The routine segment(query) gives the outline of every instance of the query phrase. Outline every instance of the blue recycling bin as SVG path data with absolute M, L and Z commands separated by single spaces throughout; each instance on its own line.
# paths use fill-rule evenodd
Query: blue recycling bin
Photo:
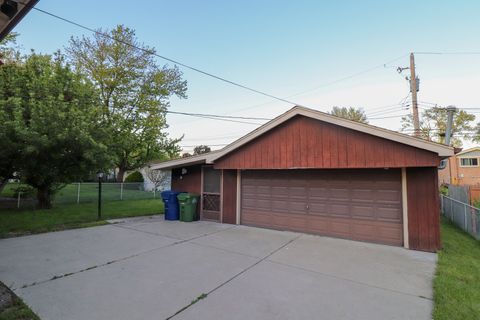
M 161 196 L 164 203 L 164 214 L 165 220 L 179 220 L 179 205 L 178 201 L 177 196 L 180 192 L 173 191 L 171 190 L 167 190 L 169 191 L 165 191 L 161 192 Z

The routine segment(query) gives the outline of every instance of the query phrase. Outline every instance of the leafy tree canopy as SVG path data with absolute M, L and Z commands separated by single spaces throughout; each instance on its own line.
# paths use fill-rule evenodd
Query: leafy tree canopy
M 205 145 L 199 145 L 194 148 L 193 154 L 196 155 L 211 152 L 211 148 L 209 146 Z
M 445 142 L 445 136 L 447 120 L 447 113 L 446 108 L 438 107 L 432 107 L 434 108 L 427 109 L 422 112 L 420 120 L 420 133 L 422 138 L 432 141 L 443 143 Z M 462 138 L 469 140 L 471 137 L 472 123 L 475 119 L 475 115 L 469 113 L 463 110 L 458 110 L 454 115 L 452 126 L 452 134 L 451 145 L 458 147 L 462 147 Z M 411 114 L 402 118 L 402 126 L 401 130 L 408 133 L 413 133 L 413 117 Z
M 362 108 L 346 107 L 340 107 L 334 106 L 331 111 L 330 114 L 350 120 L 364 123 L 368 123 L 367 117 L 364 110 Z
M 180 151 L 178 145 L 179 139 L 169 139 L 165 131 L 167 125 L 165 116 L 170 97 L 186 98 L 187 83 L 182 78 L 182 73 L 175 67 L 159 66 L 152 55 L 156 49 L 144 45 L 136 38 L 135 31 L 122 25 L 110 30 L 101 30 L 91 37 L 71 38 L 67 51 L 70 59 L 78 71 L 86 75 L 95 85 L 98 90 L 100 102 L 100 109 L 103 125 L 110 131 L 108 145 L 109 151 L 115 155 L 115 164 L 119 171 L 117 179 L 121 181 L 126 170 L 133 170 L 142 166 L 150 160 L 177 156 Z
M 78 180 L 108 163 L 106 146 L 99 142 L 105 139 L 104 134 L 97 120 L 99 116 L 97 105 L 95 89 L 88 80 L 73 72 L 60 53 L 50 56 L 33 53 L 14 63 L 6 63 L 0 67 L 0 146 L 0 166 L 5 170 L 0 174 L 6 178 L 16 171 L 22 180 L 37 190 L 39 206 L 43 208 L 50 208 L 55 191 L 65 184 Z

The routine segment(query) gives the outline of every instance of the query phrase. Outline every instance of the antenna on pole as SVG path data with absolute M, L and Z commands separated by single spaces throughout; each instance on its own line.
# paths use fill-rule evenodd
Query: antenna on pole
M 457 110 L 455 106 L 450 106 L 446 107 L 447 113 L 447 121 L 444 144 L 445 143 L 448 147 L 450 145 L 453 128 L 453 118 L 454 114 Z M 448 163 L 448 158 L 440 161 L 440 164 L 438 168 L 440 170 L 445 169 Z

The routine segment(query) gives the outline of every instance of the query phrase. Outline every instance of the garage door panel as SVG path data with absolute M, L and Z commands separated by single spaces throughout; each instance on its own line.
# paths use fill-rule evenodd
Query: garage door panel
M 272 206 L 272 212 L 284 212 L 288 213 L 289 211 L 289 207 L 288 209 L 289 203 L 290 202 L 286 201 L 272 200 L 271 204 Z
M 396 190 L 383 190 L 381 189 L 377 191 L 376 196 L 377 200 L 380 201 L 400 201 L 401 199 L 401 192 L 400 192 Z
M 264 227 L 282 230 L 288 230 L 295 231 L 304 232 L 307 225 L 305 214 L 301 215 L 294 214 L 288 213 L 264 213 L 256 211 L 246 211 L 242 213 L 242 224 L 246 225 Z
M 306 212 L 306 202 L 304 201 L 298 201 L 290 200 L 287 206 L 290 212 L 300 214 L 305 214 Z
M 275 171 L 261 170 L 259 171 L 246 171 L 242 176 L 242 211 L 241 218 L 243 224 L 285 230 L 297 231 L 358 240 L 375 242 L 396 245 L 402 245 L 403 241 L 402 212 L 401 203 L 401 183 L 399 170 L 279 170 Z
M 294 214 L 289 213 L 285 214 L 273 214 L 272 219 L 273 224 L 276 229 L 281 229 L 288 230 L 301 231 L 305 229 L 307 225 L 305 214 Z
M 352 192 L 351 196 L 351 200 L 356 201 L 370 201 L 370 199 L 373 199 L 375 191 L 370 189 L 369 190 L 370 186 L 365 186 L 365 189 L 353 189 Z
M 375 210 L 373 206 L 352 206 L 351 213 L 352 219 L 353 217 L 358 218 L 360 217 L 365 218 L 374 218 L 375 216 Z
M 350 190 L 349 190 L 346 188 L 341 188 L 343 189 L 337 188 L 332 188 L 330 189 L 329 198 L 332 200 L 338 200 L 345 201 L 349 199 L 350 195 Z
M 396 221 L 401 222 L 402 218 L 402 211 L 397 208 L 390 208 L 382 207 L 384 208 L 379 208 L 378 211 L 377 215 L 379 219 L 380 220 L 384 219 L 388 220 L 392 220 Z
M 269 197 L 271 193 L 271 187 L 269 186 L 259 185 L 256 190 L 256 194 L 262 196 L 262 195 L 267 196 Z
M 309 214 L 312 215 L 328 216 L 329 214 L 329 205 L 325 202 L 318 202 L 314 203 L 309 203 L 310 211 L 309 209 Z
M 330 194 L 328 189 L 324 188 L 310 188 L 309 191 L 309 195 L 310 201 L 322 201 L 327 200 Z
M 340 216 L 349 217 L 350 215 L 349 205 L 348 204 L 340 203 L 331 203 L 329 207 L 329 211 L 330 215 L 335 216 Z
M 289 190 L 287 186 L 280 186 L 276 185 L 278 186 L 272 186 L 271 191 L 271 196 L 274 197 L 278 197 L 280 198 L 287 197 L 289 193 Z
M 350 221 L 339 219 L 335 219 L 334 221 L 333 219 L 329 225 L 329 229 L 332 235 L 334 235 L 340 237 L 347 237 L 348 239 L 350 232 Z

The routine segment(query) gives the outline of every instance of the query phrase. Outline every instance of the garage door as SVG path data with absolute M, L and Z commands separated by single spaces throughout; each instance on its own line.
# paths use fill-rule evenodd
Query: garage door
M 242 172 L 241 208 L 242 206 L 241 220 L 242 224 L 261 227 L 310 233 L 394 245 L 403 245 L 402 219 L 401 174 L 400 170 L 391 169 L 387 170 L 270 170 L 246 171 Z

